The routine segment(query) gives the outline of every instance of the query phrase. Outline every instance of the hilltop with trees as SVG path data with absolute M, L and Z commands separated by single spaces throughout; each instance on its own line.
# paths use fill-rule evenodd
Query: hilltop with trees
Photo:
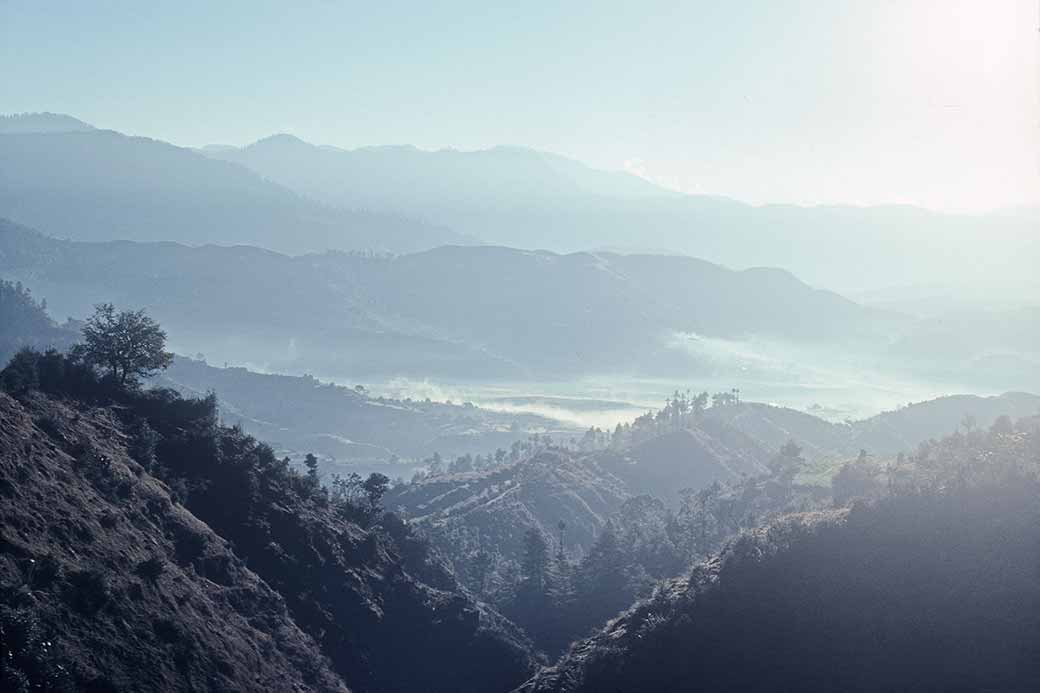
M 1 440 L 5 495 L 30 483 L 40 499 L 44 488 L 99 516 L 100 530 L 86 517 L 48 526 L 37 519 L 31 502 L 5 505 L 3 540 L 0 545 L 5 616 L 30 625 L 55 645 L 49 652 L 26 653 L 15 635 L 3 635 L 4 674 L 34 687 L 65 671 L 77 685 L 125 686 L 132 675 L 118 649 L 145 642 L 153 658 L 139 676 L 155 676 L 165 690 L 220 687 L 335 690 L 343 684 L 365 691 L 456 691 L 461 686 L 503 691 L 530 673 L 533 661 L 523 634 L 493 610 L 473 602 L 427 545 L 401 520 L 382 509 L 388 479 L 377 474 L 323 487 L 315 475 L 297 473 L 268 446 L 235 429 L 219 425 L 216 398 L 186 399 L 169 390 L 141 390 L 125 374 L 134 372 L 83 357 L 89 351 L 76 347 L 67 354 L 23 349 L 0 376 L 10 394 L 0 395 L 4 420 L 18 424 Z M 213 630 L 249 649 L 271 653 L 255 677 L 281 671 L 282 683 L 243 683 L 250 664 L 243 654 L 207 642 L 195 629 L 206 628 L 205 620 L 187 623 L 188 604 L 206 599 L 198 590 L 214 582 L 256 628 L 296 639 L 281 653 L 253 631 Z M 128 568 L 142 578 L 139 585 L 103 558 L 119 539 L 153 551 Z M 55 558 L 59 579 L 36 584 L 30 565 L 52 550 L 42 544 L 47 536 L 65 537 Z M 72 617 L 82 602 L 94 624 L 125 621 L 129 630 L 113 630 L 106 648 L 100 648 L 93 631 Z M 156 498 L 141 498 L 141 514 L 127 515 L 117 504 L 143 494 L 143 483 Z M 176 591 L 177 608 L 150 596 L 155 582 Z M 71 553 L 73 540 L 96 546 L 101 553 Z M 262 581 L 256 598 L 247 591 L 243 579 Z M 48 485 L 41 487 L 36 475 L 56 465 Z M 235 548 L 214 553 L 209 535 Z M 115 325 L 158 328 L 147 321 L 120 322 L 116 313 Z M 409 668 L 395 665 L 405 651 L 412 658 Z M 184 575 L 205 576 L 209 582 L 195 584 Z M 151 343 L 155 353 L 164 352 L 161 338 Z M 185 520 L 200 530 L 178 531 Z M 39 589 L 35 600 L 18 596 Z M 463 655 L 480 664 L 463 666 Z M 121 613 L 137 612 L 132 623 Z

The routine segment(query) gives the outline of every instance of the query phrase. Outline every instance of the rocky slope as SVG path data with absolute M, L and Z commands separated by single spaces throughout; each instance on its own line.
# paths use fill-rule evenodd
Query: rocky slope
M 295 624 L 282 597 L 245 565 L 227 542 L 172 498 L 168 488 L 127 455 L 127 439 L 118 420 L 105 410 L 85 412 L 37 395 L 20 403 L 0 392 L 0 656 L 4 690 L 37 690 L 36 686 L 101 691 L 162 690 L 347 690 L 312 638 Z
M 383 516 L 361 500 L 347 502 L 332 497 L 313 480 L 295 473 L 267 447 L 236 429 L 219 426 L 215 399 L 186 400 L 169 391 L 116 392 L 74 362 L 55 355 L 40 358 L 36 365 L 50 397 L 29 393 L 20 396 L 41 411 L 24 415 L 49 431 L 41 446 L 70 446 L 80 475 L 108 480 L 115 460 L 124 461 L 130 452 L 141 461 L 105 482 L 113 509 L 93 495 L 69 507 L 56 504 L 62 515 L 45 524 L 15 517 L 4 527 L 23 527 L 24 536 L 3 546 L 30 545 L 48 531 L 63 532 L 69 542 L 53 549 L 58 561 L 79 564 L 82 551 L 75 543 L 90 539 L 81 519 L 87 512 L 103 525 L 132 498 L 136 477 L 150 479 L 143 467 L 166 482 L 180 506 L 170 503 L 171 492 L 156 480 L 147 482 L 165 492 L 166 502 L 143 499 L 143 512 L 171 533 L 165 545 L 155 536 L 136 537 L 133 550 L 101 534 L 89 542 L 104 558 L 91 565 L 92 581 L 131 590 L 131 574 L 171 579 L 178 574 L 171 561 L 192 576 L 205 577 L 200 589 L 207 594 L 213 581 L 227 589 L 227 597 L 246 616 L 267 618 L 250 622 L 269 640 L 283 631 L 298 634 L 300 650 L 314 661 L 299 686 L 341 680 L 357 691 L 506 691 L 531 672 L 530 646 L 515 626 L 467 595 L 434 552 L 394 515 Z M 30 447 L 33 433 L 22 428 L 13 429 L 0 452 L 11 457 L 9 482 L 3 492 L 37 502 L 36 486 L 51 482 L 18 471 L 14 461 Z M 108 633 L 113 648 L 101 674 L 108 677 L 127 677 L 134 649 L 113 630 Z M 210 558 L 210 544 L 177 529 L 191 512 L 192 521 L 222 546 L 228 541 L 253 572 L 242 572 L 236 558 Z M 237 688 L 288 690 L 293 683 L 292 650 L 282 658 L 270 657 L 270 676 L 284 669 L 286 682 Z M 174 620 L 171 629 L 184 628 L 173 609 L 187 598 L 180 592 L 168 600 L 163 616 Z M 84 443 L 77 427 L 88 421 L 100 431 Z M 136 517 L 116 515 L 115 528 L 135 528 Z M 197 646 L 209 658 L 223 647 L 207 640 Z M 250 597 L 250 580 L 261 583 L 264 597 Z M 202 607 L 234 624 L 235 613 Z M 124 597 L 122 591 L 110 607 L 121 617 Z M 84 645 L 84 657 L 93 657 L 93 645 Z M 208 665 L 199 664 L 200 676 L 209 673 Z M 19 406 L 4 398 L 13 413 Z M 86 443 L 100 441 L 96 450 Z

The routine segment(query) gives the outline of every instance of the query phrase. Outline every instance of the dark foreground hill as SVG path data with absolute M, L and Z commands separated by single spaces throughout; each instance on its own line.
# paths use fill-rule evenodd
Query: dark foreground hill
M 1014 428 L 1006 421 L 987 432 L 956 436 L 921 453 L 889 485 L 895 492 L 872 505 L 855 505 L 851 510 L 793 516 L 741 537 L 719 556 L 696 567 L 689 578 L 668 583 L 651 599 L 635 606 L 518 690 L 524 693 L 596 691 L 682 691 L 700 689 L 719 691 L 1036 690 L 1040 683 L 1040 585 L 1035 578 L 1040 564 L 1040 432 L 1035 419 Z
M 171 497 L 169 489 L 130 458 L 119 421 L 106 410 L 85 412 L 38 395 L 17 402 L 0 392 L 0 642 L 0 688 L 6 691 L 53 690 L 125 691 L 136 690 L 346 690 L 314 641 L 293 622 L 283 598 L 248 568 L 225 541 Z
M 532 663 L 524 637 L 496 612 L 473 601 L 433 552 L 396 517 L 379 513 L 378 499 L 349 484 L 330 494 L 312 478 L 296 474 L 266 446 L 235 429 L 218 426 L 215 399 L 186 400 L 169 391 L 128 392 L 114 388 L 60 353 L 19 359 L 19 374 L 35 367 L 34 379 L 0 377 L 5 384 L 37 381 L 48 396 L 17 388 L 24 405 L 5 397 L 2 447 L 5 481 L 0 490 L 19 503 L 4 503 L 4 592 L 14 607 L 33 603 L 32 567 L 23 560 L 48 552 L 73 583 L 54 582 L 62 599 L 47 597 L 56 642 L 63 635 L 72 648 L 64 660 L 114 684 L 101 690 L 131 690 L 129 677 L 140 654 L 138 639 L 151 657 L 157 689 L 184 666 L 193 678 L 171 679 L 173 688 L 213 688 L 209 676 L 228 689 L 292 690 L 292 686 L 339 686 L 337 675 L 354 691 L 506 691 L 530 674 Z M 250 667 L 219 641 L 223 636 L 257 639 L 261 644 L 240 649 L 270 661 L 252 665 L 265 684 L 235 682 Z M 213 622 L 213 636 L 193 640 L 193 632 Z M 96 617 L 92 623 L 77 620 L 80 607 Z M 107 642 L 95 644 L 94 628 L 112 622 L 98 632 Z M 137 604 L 137 581 L 146 606 Z

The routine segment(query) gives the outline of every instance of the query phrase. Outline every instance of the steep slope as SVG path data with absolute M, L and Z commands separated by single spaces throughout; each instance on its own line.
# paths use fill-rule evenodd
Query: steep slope
M 465 242 L 462 236 L 434 226 L 416 223 L 395 215 L 332 209 L 270 182 L 240 166 L 220 161 L 156 140 L 127 136 L 108 130 L 57 131 L 52 128 L 46 131 L 0 131 L 0 215 L 45 230 L 58 236 L 80 240 L 167 240 L 188 243 L 249 244 L 295 253 L 340 249 L 360 249 L 401 252 L 431 247 L 448 242 Z
M 19 690 L 18 678 L 32 686 L 44 684 L 99 691 L 162 690 L 347 690 L 319 653 L 318 645 L 292 621 L 283 599 L 240 561 L 226 541 L 171 498 L 169 490 L 129 457 L 119 422 L 106 411 L 84 412 L 37 395 L 19 403 L 0 392 L 0 651 L 0 676 L 5 690 Z
M 473 601 L 458 585 L 439 557 L 394 515 L 382 515 L 377 500 L 337 495 L 321 488 L 316 478 L 298 475 L 268 447 L 236 429 L 219 426 L 215 398 L 184 400 L 171 391 L 124 391 L 102 380 L 74 360 L 57 355 L 41 355 L 32 364 L 49 393 L 77 402 L 67 415 L 69 419 L 105 417 L 108 439 L 123 439 L 143 465 L 165 481 L 183 506 L 235 547 L 235 551 L 279 596 L 295 623 L 316 642 L 312 652 L 323 654 L 351 689 L 376 692 L 507 690 L 530 673 L 532 666 L 528 643 L 515 627 L 491 609 Z M 205 546 L 192 542 L 180 548 L 191 561 L 204 554 Z M 84 464 L 105 466 L 105 457 L 89 456 Z M 409 653 L 409 667 L 400 666 L 402 653 Z M 209 579 L 221 579 L 199 568 Z M 64 417 L 55 426 L 62 431 Z M 19 368 L 30 367 L 25 358 Z
M 950 439 L 908 470 L 919 477 L 912 488 L 876 503 L 814 516 L 793 516 L 736 540 L 723 554 L 695 568 L 689 578 L 665 584 L 653 598 L 632 608 L 591 638 L 578 644 L 557 664 L 518 689 L 524 693 L 596 691 L 682 691 L 700 688 L 719 691 L 1034 690 L 1040 683 L 1036 646 L 1040 630 L 1040 589 L 1035 577 L 1040 558 L 1038 551 L 1040 432 L 1035 421 L 1016 430 Z

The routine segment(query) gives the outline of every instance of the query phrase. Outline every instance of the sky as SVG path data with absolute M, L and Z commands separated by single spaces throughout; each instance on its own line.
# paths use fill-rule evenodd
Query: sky
M 273 133 L 288 132 L 312 142 L 349 148 L 379 144 L 413 144 L 422 148 L 480 149 L 506 143 L 567 155 L 599 168 L 625 169 L 682 192 L 722 195 L 755 203 L 913 204 L 956 212 L 1040 205 L 1040 2 L 1036 0 L 796 0 L 681 2 L 390 2 L 80 2 L 0 0 L 0 113 L 48 111 L 72 114 L 97 126 L 194 147 L 212 143 L 245 144 Z

